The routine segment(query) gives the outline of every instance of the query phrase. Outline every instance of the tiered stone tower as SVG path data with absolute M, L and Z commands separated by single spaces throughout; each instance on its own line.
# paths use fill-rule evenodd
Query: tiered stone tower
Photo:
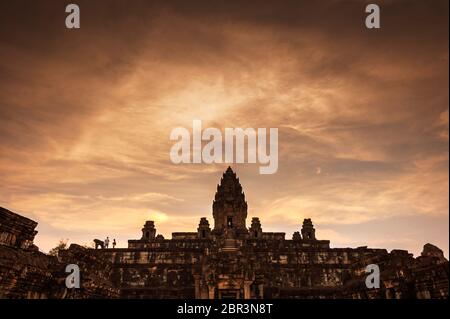
M 251 226 L 249 230 L 249 238 L 258 239 L 262 238 L 263 237 L 263 233 L 260 221 L 258 217 L 253 217 L 252 219 Z
M 246 227 L 247 207 L 247 203 L 245 200 L 245 195 L 240 184 L 239 179 L 229 166 L 221 179 L 220 183 L 217 187 L 217 191 L 213 203 L 213 208 L 214 228 L 212 232 L 214 236 L 224 236 L 238 238 L 245 238 L 249 232 Z
M 151 240 L 155 239 L 156 231 L 154 223 L 154 221 L 146 221 L 143 228 L 142 229 L 142 236 L 141 240 L 151 241 Z
M 315 230 L 312 223 L 311 219 L 307 218 L 309 219 L 304 219 L 303 224 L 301 231 L 303 240 L 316 240 L 315 234 Z
M 202 217 L 200 220 L 198 228 L 197 227 L 198 237 L 200 239 L 210 239 L 210 235 L 211 231 L 209 223 L 206 217 Z

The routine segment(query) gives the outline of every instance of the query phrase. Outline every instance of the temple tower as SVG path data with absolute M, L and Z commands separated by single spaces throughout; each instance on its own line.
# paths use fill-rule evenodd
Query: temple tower
M 209 223 L 207 219 L 208 218 L 202 217 L 200 220 L 199 225 L 197 229 L 198 238 L 201 239 L 209 239 L 211 231 Z
M 249 229 L 249 237 L 253 239 L 262 239 L 262 229 L 260 221 L 258 217 L 253 217 L 252 219 L 251 226 Z
M 142 236 L 141 240 L 145 240 L 150 241 L 155 239 L 156 231 L 155 224 L 154 226 L 154 221 L 146 221 L 143 228 L 142 229 Z
M 301 231 L 302 237 L 305 240 L 316 240 L 315 234 L 315 230 L 312 223 L 311 219 L 307 218 L 309 219 L 304 219 Z
M 292 240 L 296 241 L 300 241 L 301 239 L 301 237 L 300 232 L 297 231 L 293 233 Z
M 232 236 L 238 238 L 245 237 L 248 232 L 246 227 L 247 207 L 247 203 L 245 200 L 245 195 L 242 190 L 242 187 L 236 175 L 229 166 L 221 179 L 220 183 L 217 187 L 217 191 L 213 203 L 213 211 L 214 225 L 213 234 L 217 236 L 223 235 Z

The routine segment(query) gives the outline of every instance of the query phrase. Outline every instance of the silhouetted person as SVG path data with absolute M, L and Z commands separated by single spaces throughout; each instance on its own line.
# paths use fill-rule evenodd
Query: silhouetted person
M 116 240 L 114 239 L 113 238 L 112 247 L 115 248 L 116 244 Z
M 109 244 L 109 237 L 107 237 L 104 242 L 105 248 L 108 248 Z

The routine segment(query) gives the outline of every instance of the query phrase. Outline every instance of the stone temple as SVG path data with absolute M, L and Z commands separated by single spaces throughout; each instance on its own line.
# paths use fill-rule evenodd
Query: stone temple
M 247 204 L 241 184 L 232 169 L 228 168 L 220 181 L 212 206 L 213 226 L 206 217 L 201 217 L 196 232 L 173 232 L 171 240 L 158 235 L 154 221 L 145 221 L 140 239 L 129 240 L 128 248 L 100 249 L 87 248 L 73 244 L 68 249 L 60 250 L 57 257 L 41 253 L 33 243 L 37 223 L 0 207 L 0 298 L 197 298 L 206 299 L 229 298 L 255 299 L 264 298 L 391 298 L 449 298 L 449 265 L 440 249 L 430 244 L 426 244 L 421 255 L 416 258 L 405 250 L 372 249 L 367 247 L 349 248 L 330 248 L 330 241 L 316 239 L 315 229 L 311 219 L 305 219 L 300 229 L 287 238 L 284 232 L 264 232 L 259 218 L 253 217 L 247 226 Z M 78 264 L 81 275 L 81 289 L 68 289 L 65 285 L 65 267 L 69 264 Z M 380 270 L 380 287 L 368 289 L 365 283 L 367 275 L 365 269 L 368 264 L 377 264 Z

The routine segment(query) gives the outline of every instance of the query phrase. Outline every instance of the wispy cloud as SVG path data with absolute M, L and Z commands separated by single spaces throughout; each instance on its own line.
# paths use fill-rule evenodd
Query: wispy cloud
M 200 217 L 207 216 L 212 224 L 211 206 L 216 186 L 226 165 L 174 165 L 169 161 L 170 131 L 179 126 L 190 128 L 194 119 L 201 119 L 205 127 L 279 127 L 279 170 L 274 176 L 260 176 L 253 165 L 235 165 L 249 203 L 249 215 L 260 216 L 264 229 L 290 232 L 297 230 L 303 218 L 312 217 L 320 233 L 342 245 L 358 244 L 377 245 L 378 229 L 414 218 L 429 220 L 422 232 L 438 234 L 434 242 L 448 252 L 448 232 L 442 227 L 442 219 L 448 220 L 448 15 L 448 2 L 385 2 L 382 32 L 370 33 L 362 26 L 360 2 L 339 1 L 322 3 L 292 1 L 260 3 L 222 3 L 219 9 L 205 0 L 192 3 L 135 1 L 127 6 L 115 1 L 118 10 L 88 1 L 82 3 L 84 15 L 82 29 L 69 33 L 56 18 L 65 9 L 53 3 L 32 4 L 34 15 L 27 17 L 17 4 L 0 13 L 0 107 L 0 204 L 36 219 L 41 223 L 37 243 L 46 251 L 61 237 L 88 243 L 94 236 L 106 236 L 110 230 L 126 245 L 126 239 L 138 237 L 144 220 L 155 219 L 159 231 L 168 237 L 172 231 L 195 230 Z M 393 240 L 417 252 L 423 244 L 422 238 L 414 238 L 404 224 L 399 224 Z M 386 222 L 376 230 L 363 225 Z M 348 226 L 350 232 L 344 233 L 339 228 Z

